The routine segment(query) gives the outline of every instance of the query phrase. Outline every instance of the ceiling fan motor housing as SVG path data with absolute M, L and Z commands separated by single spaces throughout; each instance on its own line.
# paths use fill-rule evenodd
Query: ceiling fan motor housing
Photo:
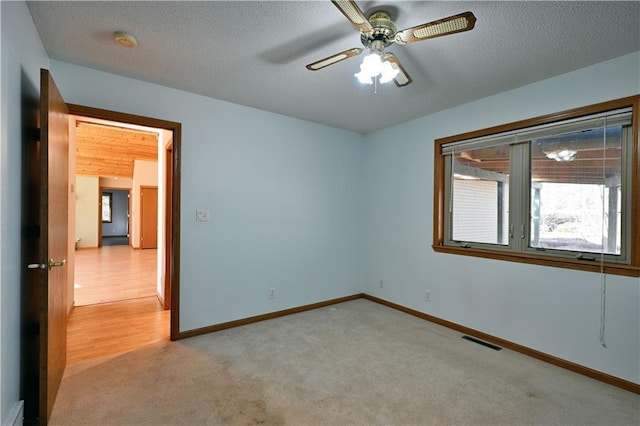
M 388 13 L 384 11 L 376 11 L 369 16 L 368 20 L 375 31 L 368 33 L 361 33 L 361 41 L 364 46 L 376 50 L 381 50 L 388 46 L 394 42 L 394 38 L 397 32 L 397 28 L 395 24 L 391 19 Z

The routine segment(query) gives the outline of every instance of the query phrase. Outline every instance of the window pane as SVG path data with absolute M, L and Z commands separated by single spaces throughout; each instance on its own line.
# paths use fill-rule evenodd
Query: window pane
M 112 208 L 111 204 L 112 200 L 112 193 L 104 193 L 106 194 L 102 194 L 102 222 L 112 222 Z
M 621 142 L 622 126 L 607 128 L 606 137 L 602 128 L 531 141 L 531 233 L 530 246 L 536 248 L 554 249 L 581 252 L 621 254 Z
M 503 146 L 455 153 L 453 166 L 452 209 L 452 217 L 451 224 L 453 241 L 460 241 L 508 245 L 508 188 L 510 164 L 509 157 L 509 147 Z

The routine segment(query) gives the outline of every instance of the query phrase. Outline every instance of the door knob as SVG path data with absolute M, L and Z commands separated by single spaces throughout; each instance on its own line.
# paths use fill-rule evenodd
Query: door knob
M 66 263 L 66 259 L 64 259 L 60 261 L 55 261 L 51 258 L 48 264 L 42 263 L 36 263 L 28 264 L 27 267 L 29 269 L 47 269 L 47 267 L 50 271 L 53 267 L 61 267 L 65 265 Z

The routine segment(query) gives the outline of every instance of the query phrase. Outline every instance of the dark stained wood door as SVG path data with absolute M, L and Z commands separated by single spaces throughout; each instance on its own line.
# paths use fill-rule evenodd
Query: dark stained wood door
M 157 221 L 158 203 L 158 187 L 148 187 L 142 186 L 140 195 L 141 209 L 141 223 L 140 221 L 141 232 L 140 245 L 141 249 L 148 249 L 157 248 L 158 220 Z
M 25 423 L 46 425 L 49 419 L 66 364 L 67 291 L 68 269 L 66 262 L 68 251 L 68 146 L 68 109 L 49 72 L 43 69 L 41 73 L 41 82 L 39 122 L 39 135 L 34 134 L 31 141 L 24 137 L 23 166 L 23 194 L 25 198 L 23 206 L 23 259 L 26 263 L 23 284 L 25 312 L 23 318 L 24 358 L 26 362 L 23 379 L 25 403 Z

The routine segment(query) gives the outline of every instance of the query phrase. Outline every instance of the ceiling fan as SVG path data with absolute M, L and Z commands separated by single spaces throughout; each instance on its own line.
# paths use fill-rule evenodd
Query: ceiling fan
M 371 52 L 363 61 L 360 67 L 360 72 L 355 75 L 361 83 L 370 84 L 379 81 L 381 84 L 393 80 L 398 87 L 408 86 L 413 81 L 396 56 L 389 52 L 384 52 L 385 48 L 394 43 L 401 45 L 466 31 L 473 29 L 476 19 L 472 12 L 463 13 L 398 31 L 388 12 L 381 10 L 374 12 L 367 19 L 357 4 L 352 0 L 330 0 L 340 10 L 356 29 L 360 31 L 362 45 Z M 352 48 L 306 65 L 307 70 L 316 71 L 362 53 L 363 48 Z

